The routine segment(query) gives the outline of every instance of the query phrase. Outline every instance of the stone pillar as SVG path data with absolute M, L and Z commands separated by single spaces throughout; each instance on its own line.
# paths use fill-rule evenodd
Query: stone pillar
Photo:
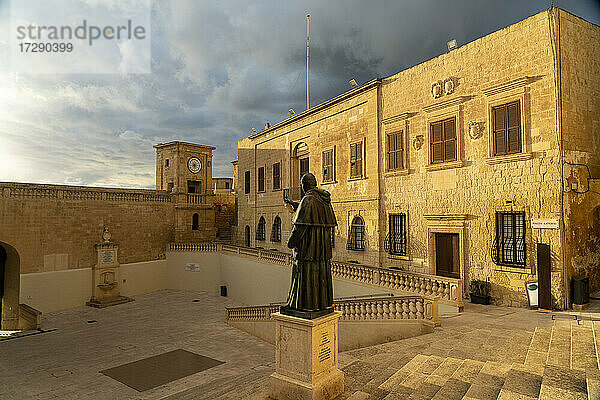
M 110 240 L 110 235 L 106 228 L 103 235 L 104 242 L 98 243 L 94 246 L 97 252 L 97 262 L 92 268 L 92 298 L 85 304 L 97 308 L 102 308 L 131 301 L 134 300 L 120 295 L 118 269 L 119 271 L 118 252 L 118 245 Z
M 276 321 L 276 371 L 269 377 L 269 397 L 278 400 L 330 400 L 344 393 L 344 373 L 338 369 L 338 320 L 342 313 L 335 312 L 313 320 L 299 318 L 278 313 L 272 314 Z

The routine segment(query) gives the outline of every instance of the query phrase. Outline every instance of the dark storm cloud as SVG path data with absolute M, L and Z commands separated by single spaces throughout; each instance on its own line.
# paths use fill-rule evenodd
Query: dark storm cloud
M 445 52 L 447 40 L 454 39 L 461 45 L 548 8 L 550 1 L 492 0 L 346 1 L 225 1 L 155 0 L 152 12 L 152 75 L 118 75 L 20 76 L 10 73 L 7 62 L 8 42 L 0 40 L 0 138 L 4 146 L 0 155 L 0 180 L 16 180 L 97 185 L 152 187 L 154 183 L 154 144 L 171 140 L 183 140 L 216 146 L 213 167 L 214 176 L 232 176 L 231 161 L 237 156 L 237 140 L 250 134 L 251 128 L 262 129 L 266 120 L 274 124 L 285 118 L 289 107 L 301 112 L 305 106 L 306 14 L 311 13 L 311 104 L 315 105 L 349 89 L 348 80 L 355 78 L 359 83 L 390 75 Z M 596 1 L 562 1 L 555 4 L 596 24 L 600 24 L 600 7 Z M 9 24 L 8 1 L 0 2 L 0 37 L 7 37 Z

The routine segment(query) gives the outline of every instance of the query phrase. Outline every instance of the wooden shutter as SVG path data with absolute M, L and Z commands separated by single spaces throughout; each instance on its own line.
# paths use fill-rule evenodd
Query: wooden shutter
M 493 108 L 493 114 L 494 136 L 494 148 L 495 150 L 494 155 L 506 154 L 507 150 L 506 141 L 506 128 L 505 124 L 506 116 L 506 112 L 505 107 L 502 106 Z
M 520 111 L 520 105 L 518 101 L 509 104 L 506 106 L 507 122 L 507 153 L 516 153 L 521 151 L 521 144 Z
M 358 142 L 360 143 L 357 143 L 356 157 L 357 172 L 357 176 L 362 176 L 362 153 L 363 151 L 362 146 L 362 142 Z
M 392 141 L 392 135 L 387 133 L 386 138 L 386 169 L 389 171 L 394 169 L 391 155 Z
M 400 132 L 395 135 L 396 139 L 396 168 L 399 169 L 403 169 L 404 167 L 403 158 L 404 160 L 404 149 L 403 132 Z
M 362 142 L 357 142 L 359 143 L 354 143 L 350 145 L 350 177 L 358 177 L 362 176 Z
M 431 163 L 443 162 L 444 157 L 444 153 L 442 131 L 442 122 L 432 123 L 430 127 L 431 131 Z
M 275 190 L 280 189 L 281 186 L 280 181 L 280 163 L 277 163 L 273 164 L 273 189 Z
M 444 161 L 452 161 L 456 160 L 456 138 L 455 119 L 451 118 L 443 122 L 444 144 Z
M 264 177 L 265 179 L 264 172 L 264 167 L 259 167 L 258 172 L 258 191 L 261 192 L 265 190 L 265 186 Z

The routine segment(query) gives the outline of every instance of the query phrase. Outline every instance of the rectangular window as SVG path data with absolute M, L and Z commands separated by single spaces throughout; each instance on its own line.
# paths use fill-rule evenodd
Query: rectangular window
M 430 124 L 430 164 L 452 161 L 456 161 L 457 146 L 455 117 Z
M 399 132 L 387 134 L 386 143 L 386 165 L 387 171 L 391 171 L 400 170 L 404 169 L 404 151 L 403 132 L 401 131 Z
M 504 155 L 522 152 L 522 147 L 520 105 L 520 101 L 517 101 L 498 106 L 492 108 L 493 140 L 493 155 Z
M 279 190 L 281 187 L 281 165 L 279 162 L 273 164 L 272 169 L 273 186 L 273 190 Z
M 250 171 L 245 171 L 244 176 L 244 192 L 245 194 L 249 194 L 250 192 Z
M 258 175 L 257 179 L 258 185 L 258 192 L 264 192 L 265 190 L 265 168 L 263 167 L 259 167 L 258 170 Z
M 362 163 L 363 159 L 362 154 L 363 156 L 363 150 L 362 141 L 360 142 L 354 143 L 350 145 L 350 178 L 358 178 L 363 176 L 363 167 Z
M 389 217 L 389 226 L 388 241 L 387 245 L 390 253 L 391 254 L 406 256 L 407 252 L 406 250 L 407 246 L 406 216 L 405 212 L 400 214 L 391 214 Z
M 525 224 L 525 212 L 496 212 L 496 236 L 493 247 L 492 252 L 495 264 L 514 266 L 525 266 L 526 262 Z
M 323 178 L 323 182 L 330 182 L 334 181 L 334 153 L 333 149 L 329 149 L 331 150 L 324 151 L 322 154 Z

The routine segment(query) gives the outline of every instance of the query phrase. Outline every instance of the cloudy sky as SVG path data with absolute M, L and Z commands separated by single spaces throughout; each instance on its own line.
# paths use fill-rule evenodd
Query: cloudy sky
M 231 162 L 236 156 L 237 140 L 250 134 L 252 128 L 261 129 L 266 121 L 276 123 L 285 118 L 289 107 L 301 112 L 305 107 L 305 48 L 306 14 L 311 13 L 311 104 L 315 105 L 349 89 L 348 80 L 353 78 L 362 83 L 377 77 L 387 76 L 443 53 L 448 40 L 455 38 L 461 45 L 549 8 L 549 0 L 329 0 L 325 1 L 157 0 L 152 1 L 151 64 L 152 72 L 148 74 L 19 74 L 11 71 L 9 42 L 11 9 L 9 0 L 0 0 L 0 181 L 11 181 L 123 187 L 154 188 L 154 143 L 180 140 L 215 146 L 213 176 L 232 176 Z M 600 3 L 596 0 L 555 0 L 554 4 L 596 24 L 600 24 Z M 116 0 L 81 0 L 90 3 Z

